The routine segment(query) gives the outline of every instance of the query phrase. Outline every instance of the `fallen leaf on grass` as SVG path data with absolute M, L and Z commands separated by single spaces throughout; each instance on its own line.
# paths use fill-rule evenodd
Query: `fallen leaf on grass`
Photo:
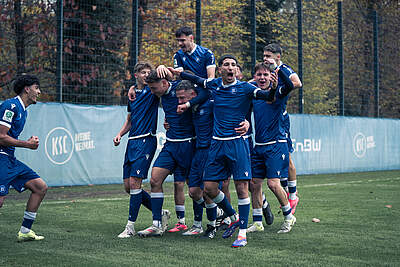
M 317 218 L 313 218 L 312 221 L 312 222 L 319 223 L 320 221 L 321 220 Z
M 386 208 L 392 208 L 392 205 L 385 205 Z

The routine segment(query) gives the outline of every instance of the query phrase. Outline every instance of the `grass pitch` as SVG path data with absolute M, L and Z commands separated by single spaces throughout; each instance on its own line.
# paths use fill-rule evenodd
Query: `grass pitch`
M 32 229 L 45 237 L 45 241 L 17 243 L 16 238 L 22 219 L 29 192 L 19 194 L 11 192 L 0 211 L 0 266 L 198 266 L 374 266 L 400 266 L 400 171 L 376 172 L 303 176 L 298 177 L 299 206 L 296 211 L 297 222 L 292 231 L 286 234 L 276 234 L 283 220 L 278 203 L 270 191 L 264 186 L 264 191 L 273 209 L 275 220 L 272 226 L 265 225 L 265 232 L 248 234 L 248 245 L 243 248 L 230 248 L 233 238 L 223 240 L 219 231 L 216 238 L 212 240 L 196 237 L 185 237 L 178 233 L 166 233 L 162 238 L 149 238 L 143 239 L 136 237 L 121 240 L 116 236 L 124 229 L 128 216 L 129 195 L 123 192 L 123 185 L 89 186 L 50 188 L 46 197 L 39 210 L 37 219 Z M 164 185 L 165 198 L 164 207 L 172 211 L 170 226 L 176 223 L 171 182 Z M 135 226 L 136 230 L 142 230 L 151 224 L 151 213 L 142 206 Z M 191 200 L 187 197 L 185 202 L 187 223 L 191 225 L 193 216 Z M 232 203 L 237 207 L 237 196 L 231 184 Z M 320 219 L 320 223 L 311 222 L 314 217 Z M 203 226 L 207 223 L 204 211 Z M 249 224 L 253 220 L 250 213 Z M 148 190 L 149 184 L 144 185 Z

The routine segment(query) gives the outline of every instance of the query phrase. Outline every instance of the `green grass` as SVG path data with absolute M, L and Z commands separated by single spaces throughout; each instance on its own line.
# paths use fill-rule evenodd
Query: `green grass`
M 0 211 L 0 266 L 172 266 L 351 266 L 400 266 L 400 171 L 377 172 L 303 176 L 298 177 L 298 187 L 300 202 L 296 212 L 297 223 L 289 234 L 276 234 L 283 219 L 279 209 L 279 205 L 269 190 L 264 189 L 276 215 L 274 225 L 266 226 L 264 233 L 252 233 L 248 235 L 248 245 L 243 248 L 234 249 L 230 247 L 233 239 L 221 239 L 221 232 L 212 240 L 195 237 L 184 237 L 179 234 L 166 233 L 162 238 L 141 239 L 136 237 L 122 240 L 115 237 L 124 229 L 127 218 L 129 197 L 123 190 L 122 185 L 90 186 L 51 188 L 38 212 L 38 216 L 33 228 L 37 233 L 45 235 L 45 240 L 41 242 L 16 243 L 16 235 L 20 226 L 28 193 L 19 194 L 12 192 Z M 135 227 L 138 231 L 151 224 L 151 213 L 142 207 Z M 166 197 L 164 207 L 174 211 L 171 182 L 164 185 Z M 186 204 L 186 213 L 188 224 L 192 224 L 193 216 L 191 201 L 187 197 Z M 237 204 L 235 193 L 231 187 L 234 207 Z M 311 218 L 319 218 L 321 223 L 313 223 Z M 174 215 L 169 224 L 177 222 Z

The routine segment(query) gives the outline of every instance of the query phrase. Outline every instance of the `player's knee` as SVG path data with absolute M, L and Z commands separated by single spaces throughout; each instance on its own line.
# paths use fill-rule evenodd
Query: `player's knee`
M 193 199 L 200 199 L 202 196 L 202 192 L 200 188 L 196 187 L 192 187 L 190 188 L 189 189 L 189 196 Z
M 269 189 L 274 192 L 276 192 L 280 189 L 278 188 L 281 187 L 279 179 L 269 179 L 267 184 L 268 184 Z
M 38 192 L 43 198 L 46 194 L 48 189 L 48 188 L 47 184 L 42 185 L 39 189 Z

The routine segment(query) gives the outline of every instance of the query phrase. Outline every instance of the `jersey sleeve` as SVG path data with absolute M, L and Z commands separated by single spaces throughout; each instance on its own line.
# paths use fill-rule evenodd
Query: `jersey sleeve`
M 289 77 L 294 74 L 296 74 L 290 67 L 286 65 L 283 65 L 279 68 Z
M 132 101 L 128 100 L 127 108 L 127 112 L 130 113 L 132 112 L 131 107 L 131 102 Z
M 7 126 L 5 127 L 11 128 L 12 123 L 18 112 L 14 109 L 13 108 L 11 103 L 9 102 L 4 102 L 4 103 L 0 105 L 0 125 Z
M 178 53 L 177 51 L 174 55 L 173 60 L 174 67 L 175 69 L 182 68 L 183 71 L 183 63 L 181 58 Z
M 215 57 L 212 51 L 208 49 L 206 55 L 206 66 L 207 68 L 212 67 L 216 67 L 215 58 Z

